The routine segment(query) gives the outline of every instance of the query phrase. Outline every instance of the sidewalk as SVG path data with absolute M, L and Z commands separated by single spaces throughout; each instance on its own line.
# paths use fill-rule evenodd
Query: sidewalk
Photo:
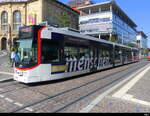
M 148 66 L 140 73 L 134 77 L 128 82 L 124 84 L 116 91 L 116 90 L 112 93 L 103 98 L 100 102 L 101 103 L 96 104 L 96 106 L 89 112 L 109 112 L 113 113 L 122 112 L 128 112 L 132 113 L 141 112 L 150 112 L 150 65 L 148 62 Z
M 12 79 L 13 77 L 13 69 L 14 68 L 10 67 L 8 54 L 7 53 L 6 51 L 0 51 L 0 82 L 6 81 Z

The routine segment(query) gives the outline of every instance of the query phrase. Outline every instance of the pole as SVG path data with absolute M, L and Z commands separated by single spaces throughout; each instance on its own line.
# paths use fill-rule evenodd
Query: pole
M 122 45 L 124 43 L 123 36 L 123 32 L 122 35 Z

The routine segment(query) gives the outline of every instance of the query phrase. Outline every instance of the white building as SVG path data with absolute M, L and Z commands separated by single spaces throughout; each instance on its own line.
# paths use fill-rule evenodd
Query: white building
M 137 31 L 137 40 L 138 46 L 140 49 L 140 54 L 139 54 L 141 58 L 145 57 L 147 54 L 145 50 L 146 49 L 148 48 L 148 44 L 147 46 L 148 42 L 147 35 L 142 31 Z
M 136 28 L 137 26 L 116 3 L 115 1 L 110 1 L 106 2 L 80 7 L 77 8 L 80 10 L 79 25 L 81 33 L 91 35 L 102 39 L 111 40 L 115 37 L 115 42 L 124 44 L 129 45 L 129 44 L 135 46 L 136 44 Z M 110 39 L 111 37 L 112 39 Z

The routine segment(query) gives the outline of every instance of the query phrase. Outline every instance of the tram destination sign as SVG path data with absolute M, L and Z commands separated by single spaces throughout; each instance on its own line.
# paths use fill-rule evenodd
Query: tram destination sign
M 33 27 L 28 26 L 26 27 L 20 27 L 19 32 L 19 38 L 27 39 L 32 37 L 33 33 Z

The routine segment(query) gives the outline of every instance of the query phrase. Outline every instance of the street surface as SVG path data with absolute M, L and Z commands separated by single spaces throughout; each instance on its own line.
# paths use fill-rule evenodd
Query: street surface
M 87 75 L 75 77 L 70 79 L 65 79 L 57 81 L 48 82 L 44 82 L 36 84 L 31 84 L 29 85 L 17 82 L 12 79 L 13 69 L 9 66 L 8 61 L 8 57 L 3 55 L 0 59 L 0 107 L 0 112 L 33 112 L 37 113 L 40 112 L 150 112 L 150 90 L 149 86 L 150 80 L 150 62 L 143 60 L 142 61 L 126 65 L 114 68 Z

